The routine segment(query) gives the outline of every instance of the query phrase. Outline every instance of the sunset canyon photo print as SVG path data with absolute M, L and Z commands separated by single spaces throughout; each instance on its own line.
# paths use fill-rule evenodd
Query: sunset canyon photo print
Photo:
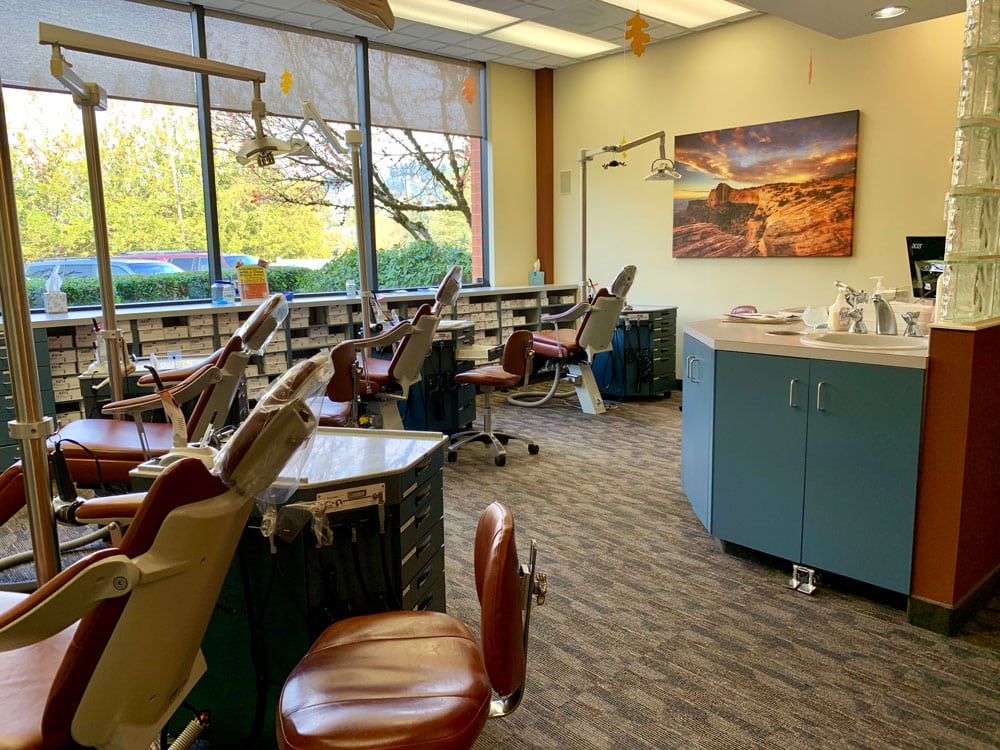
M 853 111 L 676 136 L 674 158 L 683 178 L 675 183 L 673 256 L 697 258 L 724 257 L 814 257 L 851 256 L 852 250 L 859 111 Z

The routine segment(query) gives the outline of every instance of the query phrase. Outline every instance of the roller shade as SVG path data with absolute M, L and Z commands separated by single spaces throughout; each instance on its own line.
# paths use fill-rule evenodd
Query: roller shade
M 269 114 L 302 117 L 302 101 L 310 100 L 325 120 L 349 123 L 358 122 L 355 46 L 353 41 L 211 15 L 207 15 L 205 21 L 206 47 L 211 58 L 263 71 L 268 77 L 261 90 Z M 249 83 L 213 78 L 211 82 L 212 108 L 238 111 L 249 111 L 251 88 Z
M 117 0 L 4 0 L 0 5 L 0 23 L 3 29 L 3 40 L 0 46 L 0 80 L 5 85 L 60 92 L 66 90 L 49 72 L 50 46 L 38 44 L 38 23 L 44 22 L 192 55 L 190 12 Z M 196 105 L 195 74 L 152 65 L 67 50 L 63 54 L 83 80 L 99 84 L 113 97 L 169 104 Z

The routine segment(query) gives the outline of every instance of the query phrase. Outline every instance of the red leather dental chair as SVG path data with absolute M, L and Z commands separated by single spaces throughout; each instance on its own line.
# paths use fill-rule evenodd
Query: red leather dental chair
M 545 357 L 554 363 L 554 379 L 548 392 L 522 392 L 508 396 L 508 402 L 520 406 L 536 407 L 548 403 L 555 395 L 560 382 L 565 375 L 575 385 L 575 392 L 584 413 L 599 414 L 605 411 L 604 403 L 592 371 L 593 358 L 596 354 L 611 350 L 614 332 L 628 292 L 635 278 L 636 266 L 629 265 L 622 268 L 609 289 L 600 287 L 590 302 L 579 303 L 562 313 L 542 316 L 542 323 L 553 323 L 553 329 L 535 332 L 533 336 L 533 345 L 536 356 Z M 559 327 L 579 321 L 576 327 Z
M 287 678 L 279 700 L 276 733 L 280 750 L 389 749 L 455 750 L 472 746 L 488 718 L 508 715 L 520 705 L 525 685 L 527 640 L 532 597 L 544 602 L 545 575 L 534 571 L 536 551 L 533 543 L 527 571 L 519 568 L 514 536 L 513 515 L 497 501 L 484 510 L 475 535 L 475 579 L 481 607 L 481 646 L 463 623 L 447 614 L 429 611 L 402 611 L 362 616 L 336 622 L 325 630 Z
M 226 344 L 197 366 L 165 373 L 163 378 L 175 402 L 181 404 L 197 399 L 187 421 L 186 433 L 178 438 L 169 423 L 143 423 L 142 415 L 163 406 L 159 393 L 153 393 L 105 405 L 102 411 L 110 415 L 126 415 L 133 419 L 83 419 L 68 423 L 50 438 L 50 443 L 59 442 L 73 479 L 80 484 L 129 484 L 129 472 L 142 462 L 166 453 L 179 442 L 195 442 L 202 438 L 209 426 L 222 427 L 220 419 L 228 414 L 250 357 L 264 348 L 287 315 L 288 301 L 280 293 L 263 302 L 232 336 Z M 19 461 L 0 474 L 0 526 L 24 505 L 23 480 L 16 477 L 22 470 Z M 153 383 L 152 376 L 144 376 L 139 382 Z
M 315 427 L 315 418 L 306 405 L 307 391 L 313 391 L 329 378 L 329 364 L 308 360 L 290 369 L 268 392 L 220 453 L 212 472 L 197 458 L 184 458 L 166 468 L 153 482 L 120 546 L 97 551 L 66 569 L 30 595 L 0 592 L 0 747 L 12 750 L 71 748 L 147 748 L 207 667 L 199 647 L 256 495 L 273 483 L 286 462 L 308 440 Z
M 493 428 L 491 403 L 493 391 L 497 388 L 511 388 L 520 384 L 526 384 L 531 372 L 531 363 L 533 356 L 533 339 L 531 331 L 519 330 L 510 335 L 505 344 L 501 364 L 481 366 L 455 375 L 454 380 L 459 383 L 470 383 L 477 386 L 484 394 L 483 429 L 459 432 L 451 436 L 451 443 L 448 449 L 448 460 L 453 463 L 458 457 L 458 450 L 471 442 L 480 442 L 493 448 L 495 465 L 504 466 L 506 462 L 506 446 L 510 440 L 518 440 L 527 443 L 529 453 L 533 455 L 539 453 L 539 447 L 531 438 Z
M 368 403 L 372 412 L 379 414 L 383 427 L 394 429 L 404 429 L 395 402 L 406 399 L 410 387 L 421 379 L 423 363 L 430 350 L 445 305 L 454 305 L 461 291 L 462 266 L 454 265 L 445 274 L 438 286 L 432 306 L 421 305 L 412 319 L 401 323 L 376 336 L 345 341 L 335 346 L 331 353 L 334 366 L 334 375 L 328 387 L 321 412 L 320 425 L 334 427 L 357 426 L 362 398 Z M 371 355 L 371 350 L 394 345 L 394 353 L 392 359 L 381 359 Z

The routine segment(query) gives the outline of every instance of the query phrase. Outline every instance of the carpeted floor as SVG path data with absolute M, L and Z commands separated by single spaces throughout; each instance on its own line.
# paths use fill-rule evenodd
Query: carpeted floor
M 783 587 L 791 569 L 725 554 L 695 518 L 679 483 L 681 412 L 679 398 L 626 403 L 597 418 L 558 406 L 532 410 L 509 406 L 495 395 L 495 424 L 535 437 L 541 454 L 530 457 L 522 444 L 510 444 L 507 467 L 496 468 L 483 446 L 470 446 L 444 472 L 449 610 L 471 624 L 478 618 L 472 574 L 471 541 L 479 511 L 496 498 L 509 504 L 515 515 L 522 559 L 531 536 L 539 541 L 541 566 L 549 576 L 547 604 L 533 611 L 527 695 L 514 715 L 490 722 L 475 749 L 565 748 L 1000 748 L 1000 600 L 995 599 L 955 638 L 944 637 L 909 625 L 903 609 L 844 589 L 823 588 L 810 597 Z
M 472 445 L 444 469 L 448 609 L 477 630 L 478 611 L 472 569 L 472 541 L 478 514 L 496 498 L 514 510 L 522 559 L 533 536 L 550 585 L 546 604 L 533 611 L 527 692 L 522 706 L 511 716 L 489 722 L 475 750 L 738 748 L 816 749 L 867 748 L 1000 748 L 1000 598 L 995 598 L 953 639 L 910 626 L 902 609 L 844 588 L 824 587 L 811 597 L 785 589 L 790 567 L 725 554 L 697 521 L 680 487 L 680 398 L 627 402 L 596 418 L 558 405 L 535 410 L 510 406 L 495 394 L 495 424 L 534 437 L 542 452 L 531 457 L 523 444 L 511 443 L 507 466 L 498 468 L 482 445 Z M 14 521 L 0 529 L 0 550 L 26 545 L 24 531 Z

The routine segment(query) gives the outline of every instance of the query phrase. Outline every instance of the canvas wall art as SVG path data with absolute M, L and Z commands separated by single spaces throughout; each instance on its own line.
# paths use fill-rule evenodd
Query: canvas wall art
M 674 158 L 682 178 L 675 183 L 674 206 L 673 257 L 682 258 L 741 257 L 831 257 L 852 255 L 859 110 L 676 136 Z

